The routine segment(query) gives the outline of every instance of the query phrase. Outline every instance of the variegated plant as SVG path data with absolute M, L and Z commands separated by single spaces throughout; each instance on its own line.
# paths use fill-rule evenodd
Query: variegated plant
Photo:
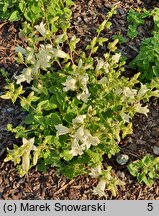
M 105 185 L 115 197 L 117 186 L 124 184 L 117 177 L 111 167 L 103 165 L 103 156 L 110 158 L 120 151 L 119 144 L 122 138 L 132 133 L 132 118 L 137 113 L 147 114 L 149 110 L 147 106 L 142 105 L 141 101 L 148 101 L 151 96 L 159 96 L 159 81 L 156 77 L 151 83 L 143 85 L 138 81 L 139 73 L 130 78 L 122 76 L 125 62 L 123 61 L 120 53 L 116 52 L 118 41 L 117 39 L 111 42 L 107 42 L 109 39 L 100 37 L 100 32 L 106 27 L 110 26 L 109 18 L 116 12 L 114 8 L 108 14 L 107 19 L 101 24 L 97 30 L 97 35 L 81 54 L 77 54 L 76 49 L 76 45 L 80 40 L 74 36 L 70 39 L 65 32 L 59 35 L 54 35 L 50 42 L 46 41 L 38 46 L 39 48 L 28 47 L 25 49 L 19 46 L 16 50 L 18 54 L 17 60 L 26 65 L 21 74 L 15 76 L 16 82 L 10 84 L 6 87 L 7 91 L 0 98 L 7 99 L 11 99 L 13 103 L 19 98 L 22 107 L 26 112 L 25 127 L 19 126 L 13 129 L 11 125 L 7 128 L 23 140 L 23 145 L 19 147 L 15 144 L 13 150 L 9 150 L 5 161 L 11 160 L 18 164 L 18 168 L 20 176 L 25 175 L 31 167 L 39 163 L 42 167 L 51 165 L 69 178 L 73 178 L 78 175 L 86 173 L 91 177 L 99 179 L 98 185 L 94 189 L 94 193 L 101 196 L 105 195 Z M 43 36 L 48 33 L 43 22 L 39 26 L 35 26 L 35 31 L 37 31 Z M 98 57 L 97 52 L 104 42 L 108 50 L 102 57 Z M 22 85 L 26 81 L 30 86 L 30 92 L 25 92 Z M 64 51 L 63 47 L 64 43 L 69 48 L 68 52 Z M 138 83 L 138 87 L 134 86 Z

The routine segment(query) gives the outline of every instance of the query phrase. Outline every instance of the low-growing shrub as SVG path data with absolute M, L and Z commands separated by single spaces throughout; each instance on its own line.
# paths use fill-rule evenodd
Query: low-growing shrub
M 152 17 L 154 22 L 154 26 L 152 30 L 152 36 L 148 38 L 144 38 L 140 45 L 139 52 L 135 59 L 134 58 L 130 64 L 129 64 L 132 68 L 137 70 L 141 72 L 139 80 L 144 83 L 149 82 L 155 77 L 159 77 L 159 42 L 158 44 L 159 38 L 159 34 L 158 36 L 159 30 L 159 8 L 155 8 L 151 11 L 141 12 L 140 13 L 131 9 L 129 12 L 128 21 L 132 21 L 132 25 L 135 26 L 137 25 L 136 22 L 139 24 L 143 24 L 144 22 L 143 18 L 146 18 L 147 16 Z M 134 32 L 134 36 L 136 36 L 138 32 L 136 27 L 135 30 L 131 32 Z M 130 29 L 131 28 L 131 24 L 130 23 L 129 28 Z
M 138 55 L 136 57 L 130 64 L 130 66 L 134 69 L 136 69 L 141 72 L 140 79 L 143 83 L 151 81 L 154 77 L 158 77 L 159 75 L 159 45 L 158 40 L 159 42 L 159 37 L 158 33 L 157 33 L 152 36 L 154 37 L 147 38 L 143 40 L 140 46 L 140 50 Z
M 128 166 L 128 169 L 130 173 L 138 179 L 139 183 L 144 182 L 147 186 L 151 186 L 154 182 L 155 179 L 159 179 L 159 173 L 158 175 L 159 165 L 159 157 L 154 158 L 152 155 L 146 155 L 140 160 L 135 161 Z
M 138 34 L 138 28 L 139 26 L 144 24 L 145 22 L 145 18 L 149 17 L 151 15 L 150 11 L 145 10 L 147 9 L 141 10 L 142 9 L 135 10 L 131 8 L 128 13 L 127 18 L 128 24 L 129 22 L 128 29 L 128 33 L 127 31 L 128 36 L 132 39 L 136 37 Z
M 116 196 L 117 185 L 124 184 L 116 175 L 111 166 L 107 165 L 104 160 L 106 156 L 109 160 L 114 155 L 120 151 L 119 142 L 128 135 L 132 133 L 132 124 L 131 120 L 136 113 L 147 114 L 149 110 L 147 106 L 143 106 L 141 101 L 148 101 L 150 97 L 154 96 L 159 97 L 159 83 L 157 78 L 152 80 L 149 84 L 143 84 L 138 81 L 139 73 L 130 78 L 122 76 L 125 62 L 122 60 L 121 53 L 116 52 L 117 49 L 118 39 L 108 43 L 108 39 L 100 37 L 100 32 L 106 27 L 110 26 L 109 18 L 115 13 L 115 7 L 108 14 L 106 18 L 97 30 L 97 36 L 93 38 L 91 42 L 82 53 L 77 53 L 76 44 L 81 40 L 73 36 L 69 39 L 66 32 L 60 35 L 54 34 L 50 42 L 45 41 L 45 35 L 46 31 L 44 22 L 35 27 L 35 33 L 39 32 L 44 41 L 39 42 L 38 47 L 17 48 L 18 55 L 17 60 L 26 65 L 21 74 L 15 76 L 16 81 L 7 85 L 5 94 L 0 97 L 4 99 L 10 99 L 14 103 L 19 100 L 24 111 L 26 112 L 25 125 L 14 128 L 9 124 L 7 129 L 16 134 L 16 138 L 22 138 L 22 146 L 14 144 L 12 149 L 8 149 L 8 153 L 4 162 L 11 160 L 17 166 L 20 176 L 26 175 L 31 167 L 37 165 L 40 170 L 46 170 L 47 165 L 55 166 L 57 171 L 63 174 L 69 178 L 73 178 L 82 174 L 87 174 L 91 177 L 99 180 L 97 187 L 93 189 L 94 194 L 105 196 L 105 187 L 112 192 L 113 196 Z M 103 43 L 107 43 L 108 52 L 104 53 L 102 58 L 97 55 Z M 30 89 L 25 90 L 22 84 L 26 82 L 30 85 Z M 40 25 L 42 26 L 42 33 Z

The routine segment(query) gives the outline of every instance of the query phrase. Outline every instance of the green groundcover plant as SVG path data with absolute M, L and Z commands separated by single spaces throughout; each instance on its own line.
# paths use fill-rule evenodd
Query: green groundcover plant
M 128 33 L 127 31 L 128 36 L 132 39 L 136 37 L 138 34 L 138 28 L 139 26 L 144 24 L 145 22 L 145 18 L 149 17 L 151 15 L 150 11 L 149 11 L 145 9 L 141 10 L 139 7 L 137 10 L 135 10 L 131 8 L 128 13 L 127 18 L 128 24 L 129 22 L 128 29 Z
M 97 34 L 86 48 L 81 53 L 77 53 L 76 44 L 81 40 L 73 35 L 72 38 L 68 38 L 67 32 L 63 30 L 62 34 L 54 34 L 50 40 L 46 39 L 49 34 L 49 30 L 43 21 L 34 27 L 35 35 L 39 34 L 42 39 L 34 46 L 29 46 L 25 49 L 21 47 L 16 48 L 18 62 L 26 65 L 19 75 L 15 75 L 15 82 L 9 83 L 5 88 L 5 94 L 0 97 L 3 99 L 10 99 L 14 103 L 18 100 L 26 114 L 24 125 L 15 128 L 9 123 L 8 130 L 16 134 L 16 138 L 22 139 L 22 145 L 13 144 L 13 149 L 8 149 L 8 153 L 4 162 L 11 160 L 17 166 L 20 177 L 26 175 L 30 168 L 38 164 L 39 170 L 45 170 L 48 165 L 56 168 L 57 173 L 62 173 L 70 179 L 82 174 L 87 174 L 93 178 L 97 178 L 99 181 L 93 192 L 101 196 L 105 196 L 105 187 L 112 192 L 113 196 L 116 196 L 117 186 L 125 184 L 117 177 L 111 166 L 106 165 L 104 157 L 110 158 L 120 151 L 119 142 L 128 135 L 132 133 L 132 124 L 131 120 L 136 113 L 140 113 L 147 116 L 148 111 L 148 107 L 142 105 L 141 101 L 148 101 L 151 96 L 159 97 L 159 81 L 157 77 L 147 84 L 143 84 L 138 81 L 139 73 L 130 78 L 123 77 L 124 67 L 124 62 L 120 53 L 116 52 L 117 48 L 118 38 L 111 42 L 106 38 L 100 37 L 100 32 L 106 27 L 110 27 L 109 18 L 116 12 L 114 7 L 107 15 L 106 20 L 97 28 Z M 107 50 L 102 57 L 97 57 L 97 53 L 103 43 L 107 43 Z M 25 90 L 22 83 L 28 83 L 30 87 Z
M 157 33 L 152 36 L 154 37 L 147 38 L 143 40 L 140 46 L 140 50 L 138 55 L 136 57 L 130 64 L 131 67 L 135 69 L 137 69 L 142 72 L 141 73 L 140 79 L 143 83 L 148 82 L 150 82 L 154 77 L 158 77 L 159 75 L 159 45 L 158 40 L 159 42 L 159 37 L 158 33 Z
M 159 157 L 154 158 L 152 155 L 149 155 L 147 154 L 140 160 L 135 161 L 128 166 L 129 172 L 130 170 L 131 175 L 136 176 L 139 182 L 139 183 L 144 182 L 147 186 L 151 186 L 153 184 L 154 180 L 159 178 L 158 170 L 159 172 Z
M 140 81 L 144 82 L 142 83 L 150 82 L 154 77 L 158 77 L 159 75 L 159 42 L 158 44 L 159 38 L 159 8 L 155 8 L 151 11 L 139 11 L 139 12 L 132 9 L 129 11 L 128 18 L 129 24 L 128 31 L 128 35 L 132 38 L 136 37 L 138 33 L 137 26 L 141 24 L 144 24 L 144 20 L 146 17 L 150 17 L 153 19 L 154 25 L 151 37 L 143 39 L 140 46 L 138 55 L 136 57 L 130 64 L 131 67 L 141 72 L 140 77 Z

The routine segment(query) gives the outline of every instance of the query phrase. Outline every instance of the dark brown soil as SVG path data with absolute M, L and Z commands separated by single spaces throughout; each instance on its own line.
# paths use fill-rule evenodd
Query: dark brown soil
M 11 147 L 13 144 L 18 142 L 11 133 L 6 130 L 6 125 L 11 122 L 14 126 L 21 124 L 24 113 L 20 109 L 18 104 L 12 105 L 10 101 L 0 101 L 0 155 L 1 159 L 0 170 L 0 199 L 58 199 L 76 199 L 80 200 L 97 199 L 100 197 L 92 195 L 92 188 L 98 184 L 96 180 L 84 175 L 71 180 L 66 179 L 64 176 L 56 174 L 56 170 L 49 167 L 46 173 L 42 173 L 33 168 L 26 177 L 20 178 L 17 173 L 16 169 L 12 162 L 3 163 L 3 159 L 5 155 L 5 151 L 6 147 Z M 78 46 L 79 51 L 83 49 L 83 46 L 87 44 L 94 36 L 96 28 L 103 20 L 106 14 L 114 3 L 118 2 L 118 7 L 117 14 L 112 19 L 113 26 L 109 31 L 105 31 L 101 34 L 111 39 L 112 34 L 121 34 L 125 36 L 127 40 L 126 43 L 119 46 L 119 51 L 129 59 L 131 59 L 135 57 L 142 39 L 149 36 L 152 23 L 149 19 L 144 26 L 140 28 L 140 34 L 136 39 L 130 40 L 127 36 L 127 23 L 126 16 L 130 7 L 143 7 L 152 8 L 159 5 L 156 1 L 150 1 L 132 0 L 128 1 L 90 0 L 76 0 L 76 5 L 72 8 L 73 14 L 71 22 L 73 23 L 69 35 L 75 34 L 82 39 Z M 152 98 L 148 105 L 150 110 L 148 117 L 141 115 L 136 115 L 133 120 L 133 134 L 127 137 L 120 143 L 121 153 L 127 154 L 132 162 L 133 161 L 143 157 L 147 153 L 151 153 L 153 156 L 153 146 L 159 147 L 159 100 Z M 115 169 L 117 175 L 125 182 L 125 186 L 118 187 L 117 197 L 113 197 L 109 191 L 106 191 L 107 197 L 99 199 L 119 199 L 124 200 L 152 199 L 159 200 L 159 182 L 158 180 L 149 188 L 143 184 L 139 185 L 136 179 L 131 176 L 128 172 L 126 166 L 117 165 L 116 158 L 113 158 L 110 165 Z M 13 79 L 14 75 L 20 70 L 19 66 L 14 62 L 14 50 L 17 45 L 25 43 L 18 38 L 19 24 L 17 23 L 5 23 L 1 21 L 0 24 L 0 67 L 6 70 L 9 74 L 9 78 Z M 4 79 L 0 74 L 0 94 L 2 94 L 4 85 L 5 85 Z M 133 72 L 126 65 L 126 75 L 130 76 Z M 104 47 L 97 52 L 99 56 L 107 49 Z

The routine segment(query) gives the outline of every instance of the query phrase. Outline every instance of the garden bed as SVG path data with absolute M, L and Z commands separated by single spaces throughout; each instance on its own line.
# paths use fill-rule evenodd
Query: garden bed
M 104 162 L 109 164 L 116 171 L 116 175 L 125 182 L 125 186 L 119 186 L 117 192 L 117 196 L 113 197 L 109 191 L 106 191 L 106 197 L 99 198 L 98 196 L 92 194 L 92 190 L 97 184 L 97 179 L 91 179 L 86 175 L 79 176 L 70 181 L 64 176 L 56 174 L 55 169 L 48 167 L 46 173 L 39 172 L 36 168 L 32 168 L 26 176 L 20 178 L 12 162 L 3 163 L 3 160 L 6 154 L 6 147 L 12 148 L 11 147 L 15 141 L 14 135 L 7 131 L 6 130 L 6 124 L 11 123 L 15 126 L 20 124 L 25 114 L 20 109 L 18 103 L 12 105 L 11 101 L 1 101 L 0 108 L 1 113 L 0 118 L 1 125 L 0 126 L 0 153 L 1 157 L 0 174 L 0 199 L 77 199 L 81 200 L 94 199 L 126 199 L 130 200 L 145 199 L 159 199 L 159 182 L 158 180 L 150 187 L 137 183 L 136 178 L 132 177 L 125 166 L 119 165 L 116 161 L 116 156 L 110 160 Z M 119 143 L 121 149 L 120 153 L 128 155 L 130 161 L 141 159 L 145 154 L 150 153 L 153 155 L 153 147 L 155 146 L 159 147 L 159 100 L 152 97 L 148 105 L 150 111 L 147 116 L 140 114 L 136 115 L 133 119 L 133 134 L 127 137 Z M 69 32 L 70 37 L 74 34 L 82 40 L 78 45 L 78 50 L 82 49 L 83 45 L 88 44 L 93 37 L 97 27 L 104 19 L 105 14 L 110 10 L 110 8 L 115 1 L 110 1 L 94 0 L 89 0 L 87 3 L 83 0 L 80 1 L 76 0 L 76 5 L 72 8 L 73 14 L 71 21 L 72 26 Z M 132 7 L 143 7 L 152 8 L 155 6 L 159 6 L 159 4 L 154 1 L 151 6 L 146 0 L 145 3 L 141 1 L 129 1 L 129 4 L 125 1 L 118 1 L 119 5 L 117 11 L 117 13 L 112 19 L 113 26 L 111 27 L 111 31 L 101 33 L 110 39 L 112 35 L 120 33 L 127 38 L 127 43 L 121 44 L 119 47 L 119 51 L 129 59 L 133 59 L 137 54 L 141 41 L 144 38 L 149 37 L 149 31 L 153 25 L 150 19 L 145 26 L 141 27 L 139 36 L 133 40 L 129 40 L 127 36 L 127 26 L 128 26 L 126 18 L 128 10 Z M 20 23 L 5 23 L 1 21 L 0 26 L 0 37 L 1 41 L 0 48 L 0 52 L 1 56 L 0 61 L 0 67 L 8 71 L 10 80 L 13 79 L 16 74 L 21 70 L 21 66 L 17 65 L 14 59 L 14 50 L 17 45 L 26 44 L 19 36 L 18 31 L 20 27 Z M 2 95 L 4 84 L 4 77 L 0 76 L 0 92 Z M 125 76 L 131 76 L 133 73 L 127 64 Z M 107 48 L 103 47 L 99 50 L 98 55 L 100 55 Z

